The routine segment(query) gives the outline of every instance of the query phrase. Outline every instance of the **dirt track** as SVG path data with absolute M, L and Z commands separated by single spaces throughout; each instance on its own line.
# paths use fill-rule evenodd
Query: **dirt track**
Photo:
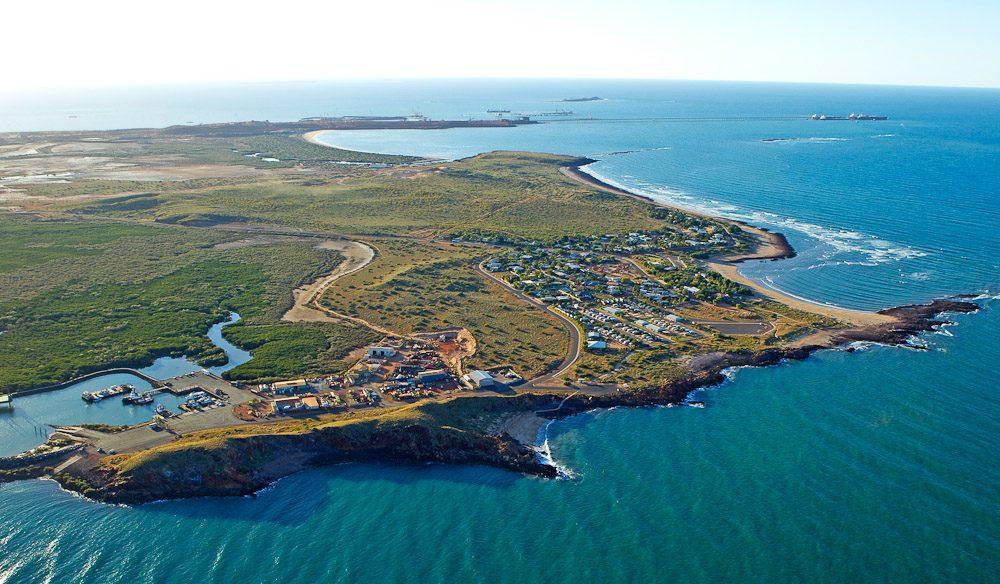
M 337 280 L 362 269 L 372 262 L 375 256 L 375 249 L 363 243 L 344 239 L 342 240 L 328 240 L 319 244 L 316 248 L 339 251 L 345 258 L 343 262 L 327 275 L 313 282 L 294 291 L 294 306 L 283 315 L 282 320 L 292 322 L 337 322 L 342 320 L 314 307 L 317 299 L 321 296 L 323 292 Z

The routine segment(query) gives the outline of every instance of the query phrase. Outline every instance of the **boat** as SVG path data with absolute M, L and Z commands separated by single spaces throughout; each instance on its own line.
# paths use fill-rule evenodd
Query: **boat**
M 147 405 L 153 403 L 153 395 L 149 392 L 138 393 L 133 390 L 130 394 L 122 398 L 123 404 L 132 405 Z
M 122 384 L 113 386 L 94 392 L 83 392 L 80 398 L 89 403 L 93 403 L 98 402 L 104 399 L 128 393 L 133 393 L 137 390 L 135 387 L 129 384 Z

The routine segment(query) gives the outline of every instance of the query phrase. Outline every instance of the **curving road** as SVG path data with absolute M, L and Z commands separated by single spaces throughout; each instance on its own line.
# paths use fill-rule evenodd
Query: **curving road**
M 582 354 L 582 336 L 580 330 L 575 321 L 547 305 L 525 294 L 509 285 L 506 281 L 495 276 L 483 268 L 483 263 L 474 266 L 477 272 L 484 277 L 498 284 L 521 300 L 554 316 L 564 323 L 570 335 L 570 347 L 566 355 L 554 371 L 543 374 L 530 380 L 520 387 L 525 388 L 539 388 L 553 385 L 563 387 L 560 377 L 566 373 L 580 358 Z

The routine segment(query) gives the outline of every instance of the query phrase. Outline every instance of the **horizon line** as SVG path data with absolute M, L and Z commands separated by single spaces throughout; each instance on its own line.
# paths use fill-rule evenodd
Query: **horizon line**
M 464 77 L 434 76 L 408 77 L 345 77 L 323 78 L 254 79 L 162 81 L 115 83 L 76 84 L 42 86 L 34 85 L 28 88 L 13 88 L 9 85 L 0 90 L 0 95 L 15 96 L 55 90 L 87 90 L 132 89 L 164 87 L 301 84 L 320 83 L 399 83 L 429 81 L 536 81 L 569 82 L 573 81 L 655 83 L 721 83 L 771 85 L 795 85 L 932 89 L 1000 90 L 1000 85 L 940 85 L 930 84 L 823 81 L 760 80 L 754 79 L 711 79 L 639 77 L 580 77 L 536 76 L 516 77 L 502 76 Z

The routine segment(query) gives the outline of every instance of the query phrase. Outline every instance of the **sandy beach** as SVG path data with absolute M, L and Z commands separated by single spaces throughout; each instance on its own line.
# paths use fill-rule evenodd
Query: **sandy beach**
M 769 231 L 743 222 L 721 217 L 708 215 L 682 207 L 670 205 L 646 196 L 631 192 L 607 183 L 581 170 L 581 166 L 563 166 L 560 171 L 566 176 L 575 180 L 605 191 L 629 197 L 645 203 L 682 212 L 686 214 L 710 219 L 737 226 L 746 231 L 753 233 L 758 239 L 758 246 L 751 252 L 726 257 L 725 261 L 736 262 L 755 260 L 764 260 L 794 257 L 795 253 L 793 249 L 782 234 Z
M 782 234 L 773 232 L 741 222 L 719 217 L 710 216 L 683 208 L 669 205 L 645 196 L 630 192 L 606 183 L 580 170 L 579 166 L 568 166 L 560 169 L 565 176 L 606 191 L 630 197 L 651 204 L 736 225 L 745 230 L 755 234 L 758 240 L 758 246 L 751 252 L 726 257 L 707 263 L 710 268 L 730 279 L 750 287 L 762 295 L 797 309 L 834 318 L 846 323 L 859 326 L 879 325 L 894 322 L 894 317 L 873 312 L 843 308 L 793 297 L 768 287 L 741 274 L 738 270 L 737 263 L 754 260 L 773 260 L 794 257 L 795 252 Z
M 318 135 L 327 130 L 318 130 L 314 131 L 308 132 L 302 135 L 302 138 L 308 142 L 318 145 L 323 146 L 330 146 L 325 144 L 317 139 Z
M 501 430 L 506 432 L 521 443 L 525 445 L 532 446 L 536 443 L 539 431 L 549 420 L 541 417 L 532 412 L 523 412 L 512 416 L 503 422 Z
M 743 275 L 738 271 L 738 267 L 735 263 L 709 262 L 710 267 L 727 278 L 750 287 L 765 296 L 792 307 L 804 311 L 831 317 L 849 324 L 861 326 L 869 326 L 890 323 L 896 320 L 890 316 L 873 312 L 843 308 L 809 301 L 793 297 L 776 290 L 767 287 L 762 284 Z

